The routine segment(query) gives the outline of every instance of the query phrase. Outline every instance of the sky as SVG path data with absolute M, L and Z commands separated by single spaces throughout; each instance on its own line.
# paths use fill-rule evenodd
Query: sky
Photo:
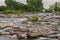
M 44 6 L 44 8 L 50 8 L 48 7 L 56 2 L 59 2 L 60 0 L 43 0 Z M 26 0 L 17 0 L 15 1 L 21 2 L 25 4 L 26 4 Z M 4 5 L 4 1 L 6 0 L 0 0 L 0 5 Z

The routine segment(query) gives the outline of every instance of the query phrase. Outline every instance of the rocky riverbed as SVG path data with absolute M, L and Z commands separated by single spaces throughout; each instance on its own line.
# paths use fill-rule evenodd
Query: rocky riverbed
M 27 39 L 28 38 L 28 40 L 29 40 L 29 38 L 32 38 L 31 40 L 55 40 L 56 39 L 56 40 L 60 40 L 60 14 L 52 14 L 52 13 L 47 14 L 45 13 L 45 14 L 41 13 L 40 14 L 24 14 L 24 15 L 22 14 L 24 16 L 20 16 L 20 15 L 11 15 L 11 14 L 7 14 L 7 15 L 3 14 L 0 15 L 0 35 L 2 35 L 3 37 L 8 37 L 8 38 L 19 38 L 19 39 Z M 25 21 L 33 16 L 37 16 L 39 18 L 39 21 L 35 22 L 34 24 L 33 22 Z M 35 39 L 36 37 L 37 39 Z M 19 16 L 19 17 L 16 17 Z M 9 17 L 8 17 L 9 16 Z M 34 39 L 33 39 L 34 38 Z

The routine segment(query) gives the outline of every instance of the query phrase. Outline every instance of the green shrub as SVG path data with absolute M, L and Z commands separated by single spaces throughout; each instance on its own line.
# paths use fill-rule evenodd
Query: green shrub
M 30 20 L 29 18 L 29 21 L 34 22 L 38 21 L 38 17 L 37 16 L 33 16 Z
M 21 10 L 6 10 L 5 9 L 4 14 L 22 14 L 25 13 Z

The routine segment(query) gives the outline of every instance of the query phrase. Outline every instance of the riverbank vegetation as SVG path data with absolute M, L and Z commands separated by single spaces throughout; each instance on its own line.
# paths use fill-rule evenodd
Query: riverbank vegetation
M 18 2 L 14 0 L 5 0 L 5 6 L 0 6 L 0 12 L 6 14 L 23 14 L 25 12 L 29 12 L 40 13 L 38 12 L 43 13 L 41 12 L 47 13 L 45 12 L 49 13 L 56 12 L 60 12 L 60 6 L 59 2 L 57 2 L 54 4 L 49 7 L 51 8 L 45 9 L 43 6 L 42 0 L 29 0 L 25 1 L 28 3 L 26 4 L 25 4 Z
M 14 0 L 5 0 L 5 4 L 7 5 L 3 6 L 0 6 L 0 11 L 3 11 L 6 15 L 8 12 L 8 14 L 12 13 L 11 14 L 15 13 L 19 14 L 20 11 L 20 13 L 27 12 L 43 12 L 43 5 L 42 0 L 37 0 L 39 1 L 35 0 L 27 0 L 27 4 L 22 4 L 24 3 L 17 2 Z

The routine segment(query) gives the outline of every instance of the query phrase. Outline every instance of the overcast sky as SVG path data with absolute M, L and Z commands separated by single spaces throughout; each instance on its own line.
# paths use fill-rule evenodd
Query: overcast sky
M 44 6 L 46 8 L 48 8 L 52 3 L 53 5 L 56 1 L 60 1 L 60 0 L 43 0 Z M 0 5 L 4 5 L 4 1 L 6 0 L 0 0 Z M 26 4 L 26 0 L 16 0 L 19 1 Z

